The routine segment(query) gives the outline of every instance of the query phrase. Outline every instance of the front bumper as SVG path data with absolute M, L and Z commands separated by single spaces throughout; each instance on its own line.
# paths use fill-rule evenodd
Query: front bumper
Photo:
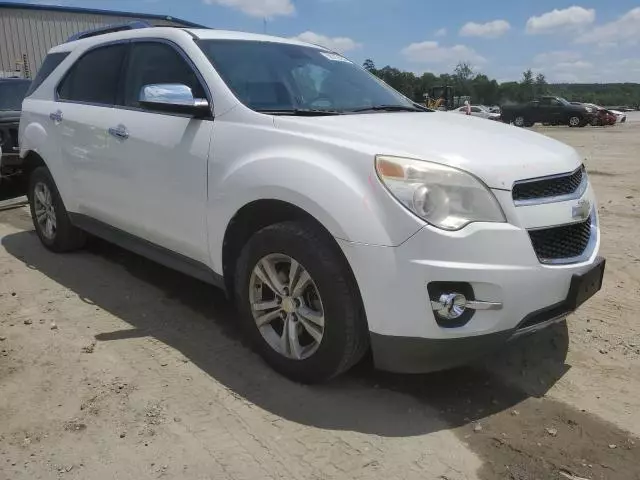
M 564 317 L 573 310 L 569 301 L 572 279 L 593 269 L 598 262 L 600 235 L 596 229 L 588 250 L 572 264 L 542 264 L 533 249 L 528 230 L 551 225 L 562 225 L 570 219 L 578 199 L 563 202 L 515 207 L 509 191 L 495 195 L 503 207 L 508 223 L 474 223 L 457 232 L 447 232 L 426 226 L 400 246 L 392 247 L 368 245 L 338 240 L 358 282 L 371 334 L 371 342 L 375 364 L 382 369 L 406 372 L 423 372 L 446 368 L 463 363 L 493 349 L 516 335 L 533 330 Z M 443 327 L 436 320 L 427 288 L 431 282 L 456 282 L 470 285 L 477 301 L 500 303 L 500 310 L 476 310 L 471 319 L 462 325 Z M 597 223 L 594 194 L 589 187 L 579 201 L 589 201 Z M 526 330 L 522 322 L 535 318 Z
M 0 168 L 5 167 L 16 167 L 22 165 L 23 161 L 18 154 L 8 153 L 1 152 L 0 155 Z
M 0 123 L 0 167 L 12 167 L 19 166 L 22 162 L 22 161 L 19 155 L 18 140 L 18 133 L 19 123 Z
M 584 282 L 573 281 L 566 299 L 558 303 L 531 313 L 521 320 L 513 329 L 482 335 L 444 339 L 431 339 L 382 335 L 371 333 L 370 339 L 376 367 L 382 370 L 401 373 L 424 373 L 447 369 L 466 364 L 484 355 L 491 353 L 509 341 L 538 331 L 563 320 L 585 300 L 601 289 L 606 260 L 599 258 L 592 269 L 589 288 L 585 288 Z M 574 280 L 580 280 L 579 276 L 574 276 Z

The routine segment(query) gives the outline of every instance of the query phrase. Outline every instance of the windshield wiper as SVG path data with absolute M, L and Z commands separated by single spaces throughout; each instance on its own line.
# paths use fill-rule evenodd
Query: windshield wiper
M 303 109 L 296 108 L 292 109 L 259 109 L 255 111 L 266 114 L 273 115 L 280 115 L 303 116 L 316 116 L 337 115 L 341 115 L 345 112 L 334 110 L 312 109 Z
M 425 112 L 431 110 L 414 107 L 398 105 L 378 105 L 374 106 L 366 107 L 350 110 L 348 112 L 357 112 L 378 111 L 382 111 L 395 112 L 399 111 L 418 112 Z

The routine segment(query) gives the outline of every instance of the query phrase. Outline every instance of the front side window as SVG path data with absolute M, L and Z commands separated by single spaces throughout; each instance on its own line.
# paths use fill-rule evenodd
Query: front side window
M 58 98 L 63 100 L 108 105 L 115 105 L 123 59 L 125 55 L 127 46 L 123 44 L 118 44 L 98 48 L 90 51 L 81 57 L 72 67 L 58 88 Z
M 281 43 L 238 40 L 202 40 L 198 43 L 217 71 L 239 100 L 249 107 L 257 111 L 271 112 L 300 110 L 327 111 L 342 113 L 361 111 L 377 107 L 384 107 L 389 110 L 398 109 L 421 111 L 414 103 L 364 70 L 337 54 L 317 48 Z
M 132 46 L 125 77 L 124 98 L 124 106 L 140 108 L 139 100 L 140 92 L 145 85 L 160 84 L 181 84 L 190 87 L 194 98 L 207 98 L 204 89 L 192 68 L 178 52 L 168 44 L 157 42 L 135 42 Z

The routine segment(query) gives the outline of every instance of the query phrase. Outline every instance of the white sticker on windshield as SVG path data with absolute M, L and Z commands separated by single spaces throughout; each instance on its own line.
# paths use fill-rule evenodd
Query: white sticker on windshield
M 320 52 L 320 54 L 324 56 L 326 58 L 333 61 L 339 61 L 348 63 L 352 63 L 347 59 L 343 57 L 340 55 L 330 52 Z

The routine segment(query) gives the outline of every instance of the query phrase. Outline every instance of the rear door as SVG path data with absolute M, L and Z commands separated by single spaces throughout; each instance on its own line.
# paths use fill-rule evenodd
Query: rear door
M 528 122 L 534 123 L 542 121 L 542 114 L 539 100 L 533 100 L 526 105 L 525 112 L 525 117 Z
M 115 213 L 121 228 L 139 237 L 205 264 L 210 264 L 206 235 L 207 167 L 214 118 L 196 119 L 188 115 L 147 110 L 137 101 L 144 85 L 159 84 L 181 84 L 190 87 L 195 98 L 207 98 L 210 105 L 212 100 L 199 73 L 181 50 L 174 44 L 159 40 L 133 40 L 123 75 L 123 86 L 115 116 L 110 116 L 109 126 L 124 135 L 109 135 L 107 142 L 108 159 L 106 163 L 119 175 L 118 204 Z
M 79 212 L 108 223 L 116 221 L 114 215 L 122 201 L 119 193 L 125 187 L 122 173 L 107 161 L 108 157 L 106 152 L 108 129 L 113 122 L 116 98 L 127 47 L 125 42 L 93 48 L 81 56 L 70 69 L 58 86 L 56 110 L 51 113 L 51 121 L 58 134 L 65 175 L 71 176 L 76 208 Z

